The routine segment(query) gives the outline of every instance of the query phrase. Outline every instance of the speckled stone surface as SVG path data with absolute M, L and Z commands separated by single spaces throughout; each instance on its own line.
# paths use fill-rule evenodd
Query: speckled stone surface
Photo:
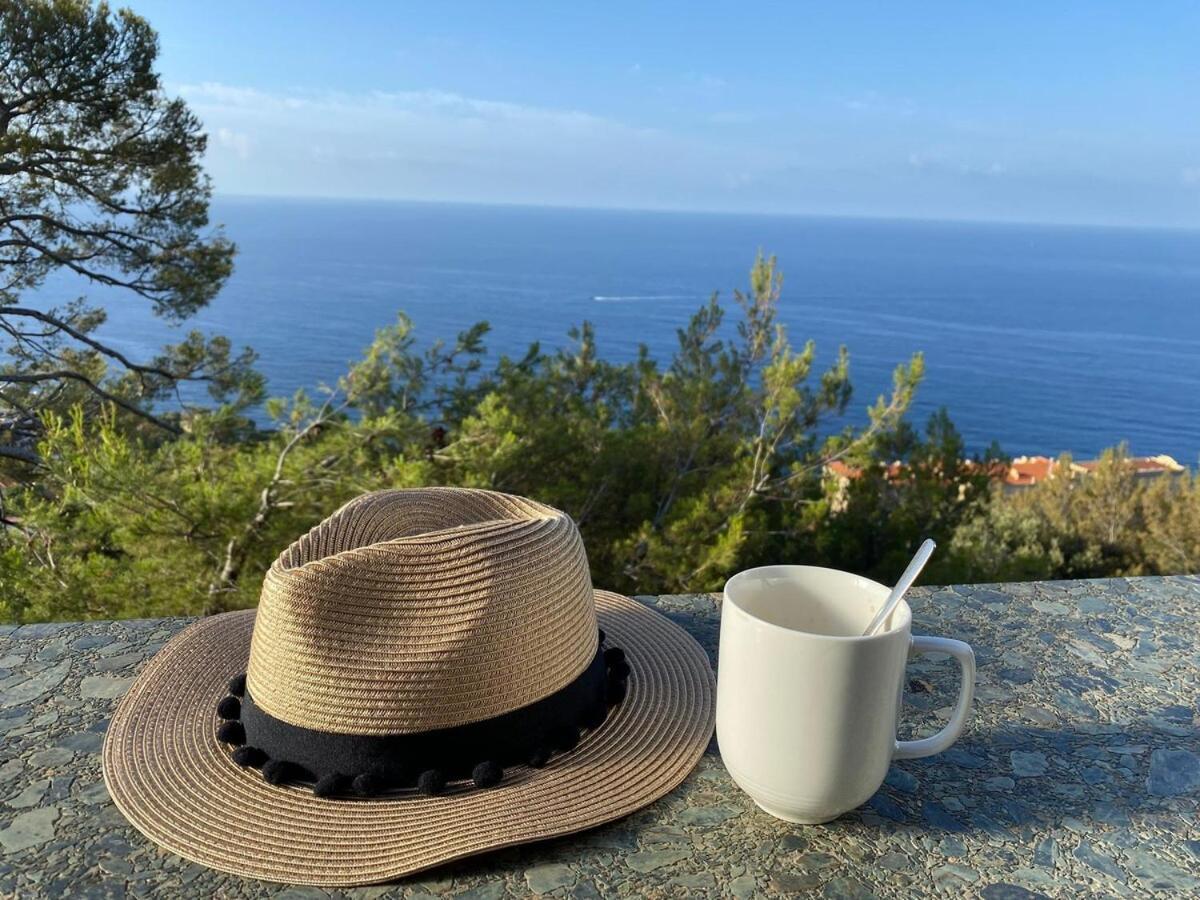
M 731 783 L 713 746 L 689 780 L 664 800 L 620 822 L 574 837 L 499 852 L 446 867 L 400 884 L 344 891 L 270 885 L 215 873 L 158 850 L 125 823 L 102 787 L 98 752 L 111 709 L 143 662 L 188 622 L 165 620 L 0 627 L 0 896 L 423 897 L 493 898 L 541 893 L 557 896 L 772 896 L 802 894 L 830 897 L 980 896 L 991 900 L 1037 896 L 1194 895 L 1200 891 L 1200 704 L 1200 577 L 1064 582 L 919 589 L 913 597 L 917 631 L 963 638 L 976 648 L 980 674 L 974 719 L 958 744 L 942 756 L 896 764 L 870 804 L 826 826 L 793 826 L 766 816 Z M 948 714 L 958 673 L 951 662 L 921 657 L 911 663 L 905 725 L 908 735 L 931 733 Z M 644 598 L 696 635 L 715 658 L 719 619 L 718 597 L 703 596 Z

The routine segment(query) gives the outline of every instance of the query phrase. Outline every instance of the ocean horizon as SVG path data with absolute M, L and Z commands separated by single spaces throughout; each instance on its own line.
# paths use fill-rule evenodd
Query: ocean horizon
M 910 416 L 916 426 L 944 405 L 974 452 L 996 440 L 1011 455 L 1072 453 L 1083 458 L 1124 440 L 1136 454 L 1167 453 L 1192 466 L 1200 455 L 1200 231 L 1143 228 L 425 203 L 417 202 L 219 196 L 212 203 L 212 217 L 240 247 L 233 276 L 212 304 L 175 329 L 133 299 L 52 281 L 38 294 L 42 303 L 58 302 L 66 290 L 110 301 L 102 336 L 123 351 L 145 357 L 192 327 L 256 348 L 273 396 L 334 381 L 400 310 L 413 319 L 419 344 L 452 336 L 482 318 L 493 326 L 487 341 L 491 354 L 521 355 L 533 340 L 547 347 L 565 346 L 568 328 L 587 320 L 595 324 L 600 355 L 613 360 L 632 359 L 640 342 L 663 364 L 675 346 L 676 329 L 716 290 L 727 302 L 727 331 L 737 322 L 732 289 L 744 288 L 757 250 L 776 255 L 785 280 L 778 316 L 795 346 L 815 340 L 818 366 L 829 365 L 841 343 L 849 348 L 855 393 L 848 420 L 865 421 L 864 408 L 889 387 L 893 367 L 917 351 L 925 352 L 926 374 Z

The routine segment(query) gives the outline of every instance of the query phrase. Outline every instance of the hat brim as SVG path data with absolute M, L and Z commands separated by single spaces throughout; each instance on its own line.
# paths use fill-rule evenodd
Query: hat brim
M 481 852 L 573 833 L 623 817 L 667 794 L 685 779 L 705 750 L 714 726 L 714 677 L 706 653 L 690 635 L 658 613 L 625 596 L 595 591 L 597 617 L 611 644 L 625 649 L 631 669 L 627 695 L 598 730 L 586 733 L 575 751 L 555 757 L 544 769 L 510 768 L 498 787 L 463 789 L 432 798 L 411 792 L 370 799 L 319 799 L 305 786 L 270 786 L 256 770 L 239 768 L 215 735 L 215 708 L 232 676 L 245 670 L 255 614 L 251 609 L 200 620 L 172 639 L 143 670 L 120 703 L 109 726 L 103 750 L 104 780 L 117 807 L 148 838 L 182 857 L 222 871 L 272 881 L 325 886 L 345 886 L 388 881 Z

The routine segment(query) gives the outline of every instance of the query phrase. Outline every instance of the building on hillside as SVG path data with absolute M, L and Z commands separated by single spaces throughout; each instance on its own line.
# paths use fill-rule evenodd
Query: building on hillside
M 1129 460 L 1129 464 L 1139 478 L 1167 475 L 1178 475 L 1184 472 L 1185 468 L 1172 457 L 1165 454 L 1149 457 L 1134 457 Z M 1098 459 L 1073 463 L 1072 470 L 1078 474 L 1087 474 L 1093 472 L 1099 465 Z
M 1046 456 L 1018 456 L 1006 468 L 1002 463 L 992 466 L 990 473 L 994 479 L 1001 482 L 1005 491 L 1020 491 L 1057 476 L 1059 467 L 1057 459 Z M 825 476 L 833 481 L 832 507 L 835 512 L 844 509 L 846 504 L 846 493 L 851 481 L 862 476 L 862 470 L 841 460 L 832 460 L 824 465 Z M 1188 471 L 1170 455 L 1161 454 L 1154 456 L 1129 458 L 1128 463 L 1139 479 L 1163 476 L 1177 476 Z M 1099 460 L 1071 461 L 1067 472 L 1068 478 L 1083 477 L 1093 472 L 1100 464 Z M 886 477 L 889 482 L 897 481 L 905 472 L 905 463 L 894 461 L 887 464 Z M 968 461 L 964 464 L 970 470 L 977 464 Z
M 845 508 L 847 501 L 846 496 L 850 483 L 862 476 L 864 470 L 840 460 L 832 460 L 824 465 L 823 470 L 825 477 L 834 483 L 831 495 L 831 508 L 835 513 Z M 992 462 L 981 464 L 973 460 L 963 460 L 962 471 L 971 474 L 977 474 L 981 465 L 986 466 L 988 476 L 996 481 L 1004 478 L 1007 471 L 1002 463 Z M 909 472 L 907 464 L 896 459 L 880 467 L 886 483 L 895 484 L 905 478 Z M 967 485 L 960 484 L 960 500 L 965 496 Z
M 1004 477 L 1004 484 L 1006 488 L 1019 488 L 1030 487 L 1053 476 L 1056 463 L 1054 459 L 1044 456 L 1020 456 L 1013 459 Z
M 834 486 L 831 496 L 831 509 L 835 512 L 839 512 L 846 508 L 846 494 L 851 481 L 859 478 L 863 473 L 862 469 L 840 460 L 835 459 L 825 464 L 823 470 L 826 477 L 834 482 Z M 887 465 L 886 477 L 890 482 L 899 477 L 904 471 L 904 464 L 895 460 Z
M 1021 456 L 1013 459 L 1004 478 L 1005 490 L 1017 490 L 1031 487 L 1058 474 L 1058 460 L 1045 456 Z M 1129 458 L 1128 464 L 1139 478 L 1166 476 L 1177 476 L 1187 470 L 1172 457 L 1164 454 L 1154 456 Z M 1099 460 L 1071 461 L 1067 473 L 1070 478 L 1085 476 L 1095 471 L 1101 465 Z

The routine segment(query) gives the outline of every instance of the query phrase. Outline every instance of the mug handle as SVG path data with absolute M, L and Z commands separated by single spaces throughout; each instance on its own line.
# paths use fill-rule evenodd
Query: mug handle
M 976 667 L 974 654 L 970 645 L 958 640 L 927 636 L 912 636 L 910 653 L 926 653 L 937 652 L 949 654 L 957 660 L 961 671 L 961 683 L 957 702 L 948 724 L 935 734 L 918 740 L 896 741 L 893 759 L 910 759 L 930 756 L 945 751 L 957 740 L 969 716 L 974 694 Z

